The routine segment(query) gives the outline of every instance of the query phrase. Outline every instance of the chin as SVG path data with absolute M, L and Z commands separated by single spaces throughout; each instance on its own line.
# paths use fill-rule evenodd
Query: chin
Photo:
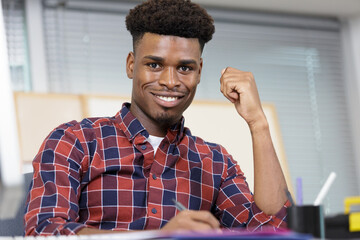
M 176 123 L 182 117 L 172 115 L 166 112 L 164 112 L 159 114 L 155 117 L 155 120 L 162 125 L 165 125 L 170 126 Z

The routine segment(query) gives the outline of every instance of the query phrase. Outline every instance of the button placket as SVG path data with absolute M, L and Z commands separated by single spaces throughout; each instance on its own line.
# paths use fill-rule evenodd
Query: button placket
M 162 184 L 158 176 L 160 176 L 155 173 L 154 165 L 151 165 L 150 175 L 148 179 L 148 204 L 149 214 L 156 218 L 160 218 L 162 209 L 161 206 Z
M 162 206 L 163 185 L 162 184 L 161 174 L 163 170 L 166 157 L 166 150 L 168 146 L 168 142 L 163 140 L 159 147 L 159 148 L 154 157 L 156 160 L 151 167 L 150 171 L 150 175 L 148 179 L 149 186 L 148 199 L 148 206 L 147 204 L 149 216 L 154 217 L 150 219 L 157 220 L 151 224 L 155 224 L 156 225 L 158 220 L 161 218 L 163 209 Z

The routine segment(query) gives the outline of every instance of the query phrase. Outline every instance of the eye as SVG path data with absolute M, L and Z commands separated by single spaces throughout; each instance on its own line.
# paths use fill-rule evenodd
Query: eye
M 192 68 L 188 66 L 183 66 L 179 67 L 179 70 L 183 72 L 187 72 L 192 70 Z
M 152 69 L 157 69 L 161 67 L 158 63 L 149 63 L 146 65 Z

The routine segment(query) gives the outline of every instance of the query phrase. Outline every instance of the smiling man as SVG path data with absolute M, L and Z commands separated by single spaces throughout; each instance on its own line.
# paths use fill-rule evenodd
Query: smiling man
M 201 55 L 205 44 L 211 39 L 214 32 L 213 20 L 203 8 L 186 0 L 149 0 L 132 9 L 126 19 L 126 25 L 133 37 L 133 51 L 127 55 L 126 71 L 133 84 L 131 103 L 125 103 L 113 118 L 88 118 L 80 122 L 74 121 L 62 125 L 53 130 L 45 140 L 33 162 L 34 174 L 29 194 L 25 216 L 25 235 L 87 234 L 150 229 L 177 230 L 203 230 L 240 227 L 252 231 L 269 227 L 273 229 L 285 226 L 286 208 L 289 204 L 286 198 L 286 183 L 271 140 L 268 124 L 262 108 L 254 78 L 251 73 L 229 67 L 219 72 L 221 93 L 234 104 L 237 113 L 248 123 L 253 141 L 255 178 L 254 195 L 250 192 L 243 173 L 231 155 L 220 145 L 207 142 L 193 135 L 184 125 L 183 113 L 192 102 L 200 80 L 203 63 Z M 180 212 L 175 208 L 174 200 L 180 203 L 188 209 Z

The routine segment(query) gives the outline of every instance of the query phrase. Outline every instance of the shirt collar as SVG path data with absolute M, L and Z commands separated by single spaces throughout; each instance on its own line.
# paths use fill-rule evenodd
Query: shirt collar
M 134 141 L 134 137 L 135 138 L 140 135 L 144 137 L 143 140 L 149 137 L 149 133 L 147 131 L 141 123 L 130 111 L 130 103 L 126 102 L 122 104 L 122 108 L 115 116 L 116 121 L 127 137 L 130 141 Z M 184 124 L 185 120 L 183 116 L 180 121 L 169 128 L 167 133 L 165 137 L 171 143 L 179 142 L 182 138 L 184 133 Z

